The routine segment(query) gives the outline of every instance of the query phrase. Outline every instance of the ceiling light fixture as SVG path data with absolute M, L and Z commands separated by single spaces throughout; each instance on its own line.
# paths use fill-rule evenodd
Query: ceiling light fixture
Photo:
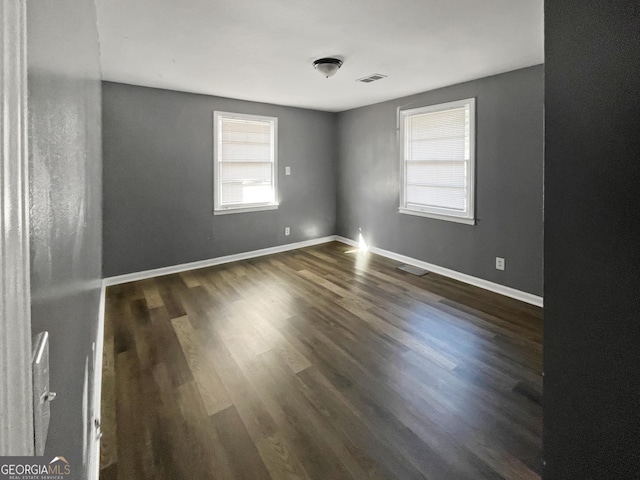
M 327 78 L 328 78 L 334 75 L 342 65 L 344 63 L 340 60 L 335 58 L 322 58 L 313 62 L 314 68 Z

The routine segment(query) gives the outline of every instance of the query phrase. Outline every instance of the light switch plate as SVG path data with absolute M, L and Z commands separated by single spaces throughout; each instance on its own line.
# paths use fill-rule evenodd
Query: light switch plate
M 291 168 L 290 166 L 286 166 L 285 169 L 285 175 L 291 175 Z

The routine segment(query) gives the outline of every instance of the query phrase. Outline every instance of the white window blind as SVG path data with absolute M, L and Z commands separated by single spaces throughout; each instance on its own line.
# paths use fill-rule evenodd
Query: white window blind
M 215 162 L 214 178 L 215 192 L 215 211 L 227 212 L 252 209 L 253 210 L 276 206 L 276 172 L 277 118 L 214 112 L 215 134 Z
M 473 223 L 474 213 L 473 189 L 474 191 L 474 131 L 475 103 L 473 98 L 459 101 L 404 111 L 400 112 L 401 158 L 401 168 L 402 176 L 400 209 L 401 213 L 407 213 Z

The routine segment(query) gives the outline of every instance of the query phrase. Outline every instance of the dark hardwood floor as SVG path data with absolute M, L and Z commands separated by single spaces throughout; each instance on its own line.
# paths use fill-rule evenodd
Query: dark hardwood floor
M 421 278 L 395 269 L 398 263 L 369 253 L 357 253 L 342 243 L 330 243 L 310 248 L 111 287 L 107 290 L 102 407 L 101 479 L 112 479 L 416 479 L 538 479 L 541 468 L 542 411 L 541 407 L 542 315 L 541 309 L 431 273 Z

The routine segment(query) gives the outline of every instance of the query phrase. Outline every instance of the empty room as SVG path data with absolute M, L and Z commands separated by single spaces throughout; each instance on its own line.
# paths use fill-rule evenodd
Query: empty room
M 431 480 L 640 479 L 640 458 L 634 445 L 640 416 L 638 265 L 639 156 L 637 88 L 640 10 L 632 3 L 508 0 L 245 1 L 3 0 L 2 288 L 0 477 L 13 478 L 125 479 L 427 479 Z

